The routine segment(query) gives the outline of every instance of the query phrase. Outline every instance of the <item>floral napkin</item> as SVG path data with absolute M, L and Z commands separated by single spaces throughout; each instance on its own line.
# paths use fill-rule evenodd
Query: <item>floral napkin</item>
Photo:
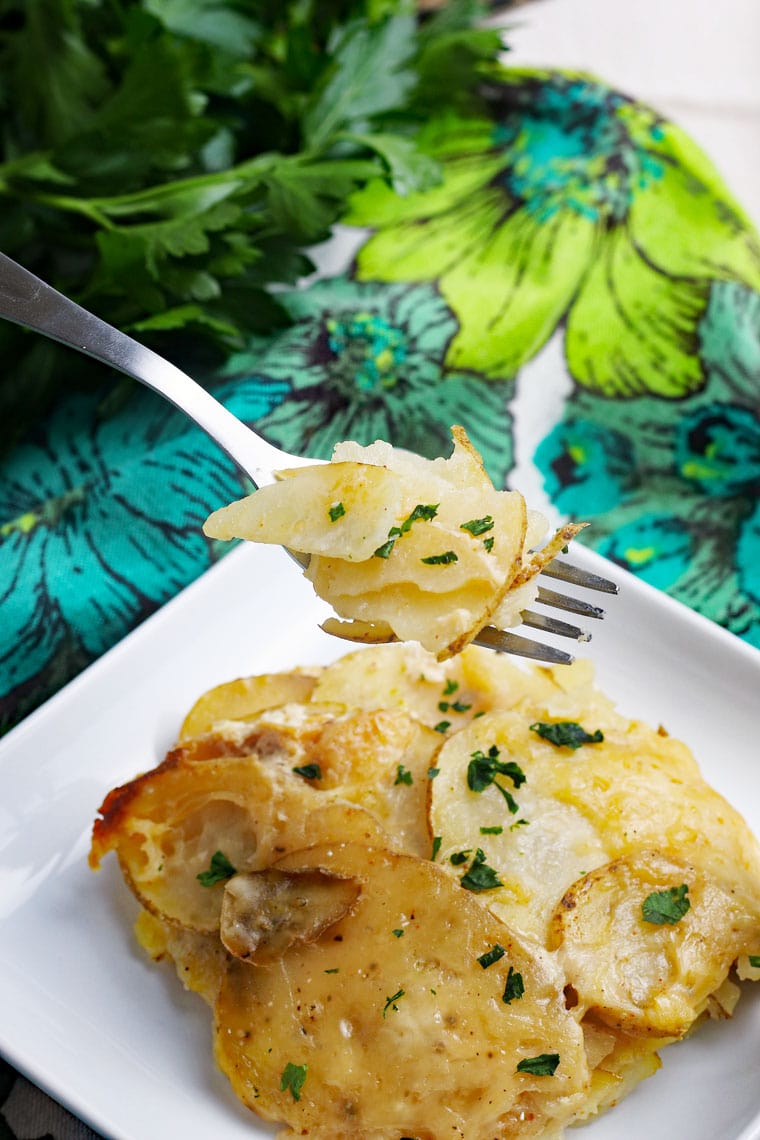
M 430 122 L 425 145 L 443 162 L 444 180 L 435 189 L 401 198 L 379 183 L 358 195 L 345 222 L 354 253 L 350 265 L 282 298 L 293 324 L 246 346 L 208 384 L 225 405 L 280 447 L 326 459 L 337 440 L 382 438 L 429 456 L 448 453 L 450 425 L 464 424 L 496 484 L 531 489 L 559 516 L 592 520 L 581 540 L 753 644 L 760 646 L 760 257 L 758 235 L 711 165 L 683 131 L 650 108 L 582 73 L 504 69 L 490 76 L 490 118 Z M 226 549 L 204 538 L 200 526 L 209 512 L 245 490 L 237 470 L 200 432 L 153 394 L 138 389 L 118 415 L 101 419 L 102 394 L 72 394 L 3 464 L 0 491 L 0 712 L 4 728 L 15 724 L 223 555 Z M 29 1087 L 0 1067 L 0 1137 L 83 1137 L 88 1131 L 44 1100 L 36 1121 L 20 1108 Z

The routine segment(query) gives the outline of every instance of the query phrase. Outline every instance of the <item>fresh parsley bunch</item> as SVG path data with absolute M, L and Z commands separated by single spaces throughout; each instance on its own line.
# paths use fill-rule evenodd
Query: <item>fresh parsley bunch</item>
M 285 319 L 271 286 L 292 283 L 312 268 L 304 250 L 327 236 L 351 194 L 370 179 L 383 177 L 401 194 L 436 184 L 438 167 L 416 147 L 418 130 L 433 111 L 477 106 L 479 70 L 503 48 L 499 33 L 478 24 L 488 6 L 473 0 L 455 0 L 425 19 L 407 0 L 0 0 L 0 249 L 110 322 L 134 333 L 201 376 L 252 331 L 270 330 Z M 96 366 L 45 340 L 0 321 L 0 447 L 7 447 L 49 403 L 62 383 L 86 383 Z

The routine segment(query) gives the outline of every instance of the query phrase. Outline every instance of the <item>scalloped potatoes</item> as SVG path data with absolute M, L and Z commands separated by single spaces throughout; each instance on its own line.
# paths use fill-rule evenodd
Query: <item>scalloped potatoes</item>
M 144 907 L 136 926 L 138 939 L 153 959 L 173 961 L 181 979 L 214 1008 L 215 1056 L 237 1095 L 259 1115 L 285 1125 L 283 1136 L 494 1140 L 554 1136 L 612 1106 L 659 1067 L 659 1051 L 692 1031 L 703 1017 L 730 1017 L 740 993 L 738 978 L 760 977 L 760 848 L 738 813 L 704 782 L 686 745 L 621 714 L 594 685 L 591 667 L 527 668 L 472 645 L 445 663 L 416 646 L 396 644 L 356 650 L 324 669 L 236 680 L 204 694 L 183 724 L 181 742 L 160 766 L 108 794 L 94 827 L 91 864 L 115 850 L 127 882 Z
M 279 472 L 280 481 L 213 513 L 203 526 L 207 536 L 223 539 L 239 538 L 282 545 L 309 556 L 306 572 L 318 596 L 330 603 L 338 617 L 328 619 L 323 628 L 339 637 L 366 642 L 414 641 L 443 659 L 462 650 L 489 622 L 502 629 L 520 623 L 520 613 L 536 596 L 535 576 L 582 527 L 572 523 L 563 527 L 538 553 L 533 550 L 544 541 L 547 524 L 541 515 L 529 511 L 519 492 L 496 490 L 462 428 L 453 427 L 454 450 L 449 459 L 427 460 L 379 441 L 367 448 L 349 442 L 337 445 L 331 463 Z

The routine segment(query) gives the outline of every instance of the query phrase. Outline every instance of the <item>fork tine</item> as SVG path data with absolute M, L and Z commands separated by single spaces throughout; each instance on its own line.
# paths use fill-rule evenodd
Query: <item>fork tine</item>
M 591 634 L 576 626 L 556 618 L 526 610 L 521 615 L 523 624 L 531 628 L 556 635 L 572 638 L 580 642 L 587 642 L 591 640 Z
M 617 594 L 619 588 L 615 582 L 585 570 L 570 563 L 554 560 L 542 569 L 542 575 L 597 591 L 612 594 Z
M 570 664 L 575 660 L 572 655 L 562 650 L 533 641 L 515 634 L 499 630 L 491 626 L 485 626 L 479 633 L 475 639 L 475 643 L 495 651 L 508 653 L 551 664 Z
M 586 601 L 543 587 L 539 587 L 536 600 L 540 603 L 583 617 L 597 619 L 604 618 L 605 610 Z

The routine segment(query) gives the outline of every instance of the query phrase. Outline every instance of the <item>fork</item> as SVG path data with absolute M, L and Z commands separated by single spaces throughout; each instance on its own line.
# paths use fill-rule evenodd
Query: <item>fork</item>
M 204 388 L 164 358 L 75 303 L 5 255 L 0 252 L 0 317 L 52 338 L 126 374 L 166 398 L 203 429 L 258 488 L 276 482 L 276 471 L 322 461 L 292 455 L 275 447 L 234 416 Z M 571 653 L 488 625 L 481 630 L 475 641 L 489 648 L 552 664 L 572 663 Z M 616 583 L 556 558 L 541 571 L 542 576 L 602 593 L 617 594 Z M 592 603 L 541 586 L 536 599 L 539 603 L 586 618 L 602 619 L 604 611 Z M 591 634 L 561 619 L 526 610 L 521 613 L 522 624 L 546 633 L 588 642 Z M 304 568 L 309 560 L 288 549 L 288 553 Z

